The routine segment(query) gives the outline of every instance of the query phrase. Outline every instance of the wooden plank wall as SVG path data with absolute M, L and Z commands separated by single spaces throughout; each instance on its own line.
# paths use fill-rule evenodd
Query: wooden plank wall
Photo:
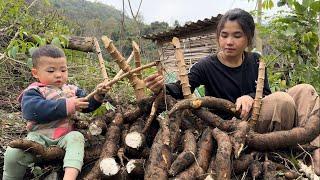
M 212 54 L 216 53 L 218 49 L 215 32 L 212 32 L 208 34 L 202 34 L 185 38 L 180 39 L 181 43 L 181 47 L 182 45 L 184 49 L 184 56 L 187 67 L 187 70 L 189 70 L 191 66 L 195 63 L 200 59 L 209 55 Z M 167 42 L 162 44 L 160 51 L 160 57 L 163 64 L 167 72 L 173 72 L 177 73 L 178 70 L 174 53 L 174 47 L 169 43 L 171 42 Z

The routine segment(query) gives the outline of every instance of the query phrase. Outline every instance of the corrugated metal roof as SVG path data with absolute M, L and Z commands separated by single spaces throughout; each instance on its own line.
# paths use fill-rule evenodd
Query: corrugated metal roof
M 152 34 L 150 34 L 142 36 L 143 38 L 148 39 L 155 41 L 157 40 L 162 41 L 170 40 L 174 37 L 177 37 L 186 36 L 189 34 L 195 33 L 208 30 L 209 29 L 213 27 L 211 26 L 217 26 L 218 22 L 220 19 L 222 15 L 220 14 L 215 17 L 207 18 L 203 20 L 199 20 L 195 22 L 186 23 L 184 26 L 179 26 L 169 30 Z

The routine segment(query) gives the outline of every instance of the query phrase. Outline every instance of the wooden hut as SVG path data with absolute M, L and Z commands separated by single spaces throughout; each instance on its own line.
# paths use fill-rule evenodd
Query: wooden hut
M 151 40 L 157 43 L 160 59 L 167 73 L 173 73 L 176 78 L 176 72 L 178 71 L 174 52 L 174 47 L 170 44 L 173 37 L 178 37 L 184 50 L 184 56 L 187 67 L 187 71 L 195 63 L 201 58 L 202 58 L 216 52 L 218 47 L 215 34 L 219 19 L 221 18 L 220 13 L 218 16 L 204 19 L 205 20 L 199 20 L 195 22 L 186 23 L 184 26 L 179 26 L 167 31 L 146 35 L 142 37 Z

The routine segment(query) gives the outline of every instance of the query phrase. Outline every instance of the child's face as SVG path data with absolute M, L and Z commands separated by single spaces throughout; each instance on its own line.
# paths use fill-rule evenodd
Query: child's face
M 42 83 L 48 85 L 52 85 L 61 88 L 67 81 L 68 75 L 66 58 L 65 57 L 55 58 L 43 56 L 38 61 L 37 67 L 32 68 L 32 75 Z

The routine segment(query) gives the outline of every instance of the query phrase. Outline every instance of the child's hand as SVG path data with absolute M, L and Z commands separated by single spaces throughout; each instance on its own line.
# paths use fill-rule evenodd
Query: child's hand
M 106 84 L 105 83 L 101 83 L 97 85 L 96 90 L 97 90 L 97 94 L 94 95 L 94 98 L 98 101 L 102 102 L 106 93 L 110 90 L 110 86 L 106 86 Z
M 83 109 L 88 108 L 89 103 L 86 98 L 75 98 L 74 104 L 75 102 L 75 107 L 76 111 L 81 111 Z
M 105 95 L 110 89 L 110 86 L 106 86 L 106 83 L 101 83 L 96 86 L 97 94 L 101 95 Z

